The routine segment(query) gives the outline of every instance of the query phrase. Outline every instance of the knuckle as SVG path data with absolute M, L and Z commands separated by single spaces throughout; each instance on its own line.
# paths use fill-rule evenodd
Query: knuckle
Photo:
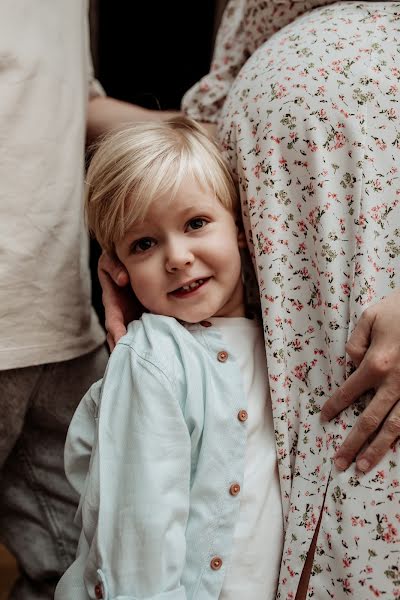
M 351 359 L 357 362 L 361 362 L 361 360 L 363 357 L 365 353 L 365 349 L 355 345 L 349 340 L 346 344 L 345 346 L 345 350 L 347 354 L 351 357 Z
M 352 439 L 349 439 L 344 442 L 343 443 L 340 449 L 340 455 L 348 461 L 351 461 L 357 452 L 359 448 L 359 444 L 355 442 L 357 441 Z
M 386 421 L 384 425 L 384 430 L 390 434 L 393 434 L 394 438 L 400 436 L 400 417 L 398 416 L 390 416 Z
M 358 428 L 364 433 L 368 435 L 374 432 L 378 427 L 380 423 L 380 419 L 376 415 L 370 414 L 362 414 L 358 420 Z
M 376 307 L 374 306 L 370 306 L 363 311 L 359 320 L 371 322 L 374 318 L 376 313 Z
M 347 389 L 342 387 L 337 390 L 336 394 L 337 405 L 340 407 L 345 407 L 349 406 L 352 402 L 352 398 L 350 394 L 347 391 Z
M 368 366 L 372 375 L 378 378 L 382 378 L 386 376 L 392 370 L 393 364 L 393 358 L 391 353 L 387 351 L 380 351 L 379 353 L 375 353 L 373 357 L 372 357 Z

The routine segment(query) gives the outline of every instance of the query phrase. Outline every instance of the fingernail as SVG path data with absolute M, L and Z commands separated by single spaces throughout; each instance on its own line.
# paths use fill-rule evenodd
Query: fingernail
M 358 461 L 357 462 L 356 464 L 359 471 L 365 472 L 369 470 L 370 466 L 370 464 L 368 460 L 366 459 L 362 459 Z
M 338 459 L 334 459 L 334 463 L 337 469 L 341 471 L 345 471 L 348 466 L 348 465 L 347 461 L 343 458 L 336 458 Z
M 325 412 L 321 412 L 320 416 L 321 422 L 329 422 L 330 418 L 329 417 Z

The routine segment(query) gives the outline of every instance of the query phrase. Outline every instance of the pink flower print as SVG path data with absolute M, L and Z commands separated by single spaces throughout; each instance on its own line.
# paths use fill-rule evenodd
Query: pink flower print
M 350 287 L 348 283 L 343 283 L 342 285 L 341 283 L 341 288 L 344 295 L 348 297 L 350 296 Z
M 307 362 L 306 364 L 305 362 L 296 366 L 295 365 L 294 373 L 295 377 L 302 381 L 305 381 L 306 377 L 307 367 Z
M 387 146 L 383 139 L 381 139 L 377 138 L 375 141 L 377 147 L 382 151 L 386 150 Z
M 292 305 L 297 311 L 301 311 L 303 308 L 303 304 L 299 301 L 301 300 L 296 299 L 292 299 L 291 302 Z
M 352 561 L 352 560 L 346 553 L 342 561 L 344 569 L 345 568 L 347 568 L 351 565 Z
M 254 167 L 253 172 L 254 176 L 259 179 L 260 178 L 261 168 L 261 164 L 259 163 Z
M 273 251 L 273 241 L 268 238 L 266 238 L 262 249 L 263 254 L 267 254 L 268 255 L 272 253 Z
M 383 186 L 380 180 L 378 178 L 373 181 L 372 180 L 372 184 L 374 191 L 379 192 L 383 190 Z
M 340 60 L 336 60 L 332 62 L 332 68 L 335 72 L 339 73 L 343 72 L 342 64 Z
M 345 593 L 351 595 L 353 592 L 353 590 L 350 584 L 350 580 L 347 578 L 346 578 L 342 580 L 342 588 Z
M 282 156 L 279 160 L 279 163 L 282 168 L 287 168 L 287 160 L 283 157 Z
M 355 237 L 357 248 L 358 249 L 360 249 L 361 248 L 363 244 L 363 240 L 361 236 L 357 234 L 356 233 Z
M 335 149 L 339 149 L 343 147 L 347 141 L 345 135 L 341 132 L 336 132 L 334 138 L 334 143 L 333 148 Z
M 301 232 L 303 233 L 307 231 L 307 226 L 304 220 L 301 220 L 297 222 L 297 225 L 300 231 Z
M 377 480 L 383 481 L 385 478 L 385 472 L 383 470 L 379 470 L 381 471 L 378 471 L 376 476 Z
M 362 213 L 360 213 L 357 223 L 359 226 L 364 227 L 366 223 L 366 218 L 364 214 Z
M 381 592 L 371 584 L 369 587 L 369 590 L 373 593 L 375 597 L 379 597 L 381 596 Z
M 302 280 L 305 281 L 310 279 L 310 275 L 308 270 L 307 267 L 305 267 L 299 271 L 299 273 L 301 277 Z
M 303 347 L 299 339 L 297 338 L 296 337 L 292 343 L 293 349 L 296 351 L 298 351 L 302 350 Z

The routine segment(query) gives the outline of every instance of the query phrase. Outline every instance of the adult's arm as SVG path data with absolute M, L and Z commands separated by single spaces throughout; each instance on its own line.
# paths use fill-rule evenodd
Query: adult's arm
M 185 94 L 182 101 L 182 110 L 188 116 L 198 121 L 213 124 L 217 123 L 220 111 L 235 78 L 250 55 L 247 45 L 244 24 L 247 0 L 230 0 L 225 8 L 220 25 L 218 29 L 210 71 Z
M 85 584 L 89 591 L 102 584 L 108 600 L 145 598 L 149 600 L 186 600 L 186 593 L 180 581 L 185 562 L 186 545 L 185 534 L 189 508 L 190 464 L 190 437 L 179 402 L 180 394 L 166 375 L 151 361 L 138 356 L 129 345 L 120 344 L 112 355 L 102 386 L 97 421 L 97 433 L 93 446 L 90 467 L 81 504 L 81 517 L 85 543 L 82 547 L 85 554 Z M 77 464 L 79 447 L 69 445 L 69 451 L 77 456 L 67 464 Z
M 87 141 L 89 144 L 102 135 L 114 129 L 140 121 L 145 121 L 164 120 L 176 115 L 182 114 L 178 111 L 162 111 L 150 110 L 137 105 L 122 101 L 103 95 L 97 95 L 89 99 L 87 121 Z
M 346 346 L 346 351 L 358 367 L 325 404 L 322 410 L 322 419 L 329 420 L 334 418 L 338 413 L 358 399 L 362 394 L 370 390 L 374 390 L 374 396 L 364 411 L 360 416 L 352 430 L 336 454 L 335 463 L 339 469 L 346 469 L 357 456 L 356 463 L 359 471 L 366 472 L 373 468 L 389 450 L 394 441 L 400 436 L 400 291 L 396 291 L 364 312 L 352 333 Z M 359 450 L 376 434 L 374 438 L 363 451 Z

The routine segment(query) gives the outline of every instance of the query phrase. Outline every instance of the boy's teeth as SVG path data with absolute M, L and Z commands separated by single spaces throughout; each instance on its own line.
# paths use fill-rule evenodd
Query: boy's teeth
M 193 282 L 190 284 L 182 287 L 183 290 L 187 291 L 191 289 L 193 289 L 197 287 L 203 283 L 205 281 L 201 279 L 200 279 L 195 282 Z

